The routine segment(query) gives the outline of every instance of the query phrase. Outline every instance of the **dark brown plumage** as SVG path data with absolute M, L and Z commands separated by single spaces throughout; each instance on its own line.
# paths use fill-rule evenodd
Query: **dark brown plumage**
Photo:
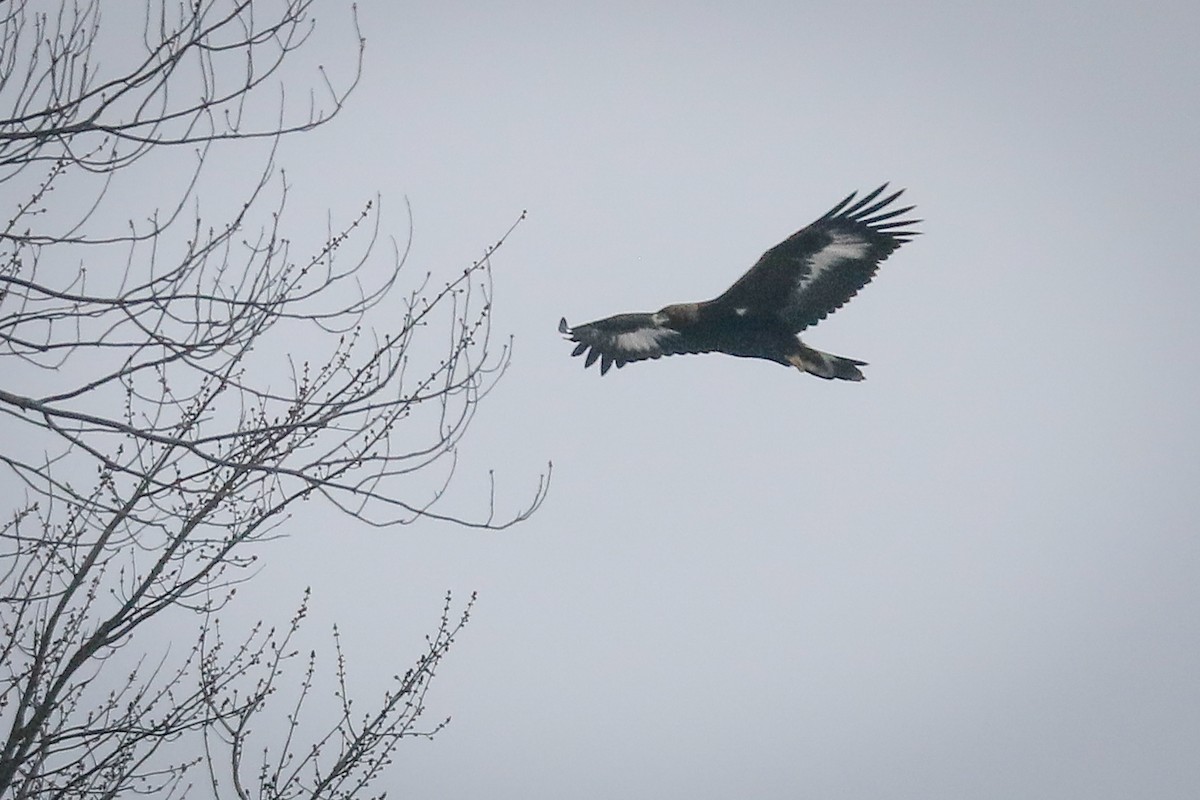
M 864 362 L 825 353 L 809 348 L 795 335 L 839 309 L 872 279 L 881 261 L 918 233 L 908 228 L 921 220 L 897 219 L 915 207 L 889 208 L 903 190 L 877 200 L 886 188 L 886 184 L 856 201 L 854 192 L 823 216 L 764 253 L 755 265 L 719 297 L 705 302 L 668 305 L 658 312 L 622 314 L 571 328 L 563 318 L 558 330 L 577 344 L 572 355 L 586 355 L 585 367 L 599 360 L 602 375 L 613 366 L 674 354 L 720 352 L 735 356 L 766 359 L 829 379 L 861 380 Z

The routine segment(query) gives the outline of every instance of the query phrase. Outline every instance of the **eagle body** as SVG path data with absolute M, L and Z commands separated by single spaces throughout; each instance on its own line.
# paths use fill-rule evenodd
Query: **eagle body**
M 788 365 L 788 356 L 796 352 L 799 340 L 777 316 L 752 314 L 749 307 L 735 307 L 731 303 L 715 301 L 672 305 L 659 312 L 663 326 L 691 338 L 697 344 L 705 343 L 704 352 L 722 352 L 732 356 L 765 359 Z
M 599 359 L 601 374 L 627 363 L 677 354 L 718 352 L 733 356 L 768 360 L 828 379 L 861 380 L 864 362 L 820 352 L 805 345 L 796 335 L 842 306 L 872 279 L 880 263 L 918 232 L 907 229 L 920 220 L 898 219 L 914 207 L 888 208 L 903 191 L 879 199 L 887 184 L 856 201 L 853 193 L 813 223 L 764 253 L 755 265 L 720 296 L 705 302 L 670 304 L 657 312 L 621 314 L 571 328 L 563 318 L 558 330 L 577 344 L 572 355 L 584 355 L 587 368 Z

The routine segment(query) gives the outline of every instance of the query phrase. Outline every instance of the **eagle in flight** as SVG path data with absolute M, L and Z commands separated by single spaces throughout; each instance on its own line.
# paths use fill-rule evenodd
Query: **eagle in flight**
M 796 335 L 840 308 L 873 278 L 881 261 L 918 233 L 910 228 L 921 220 L 900 218 L 916 206 L 889 208 L 904 190 L 881 197 L 886 184 L 856 201 L 853 192 L 822 217 L 764 253 L 757 263 L 720 296 L 708 301 L 669 305 L 654 313 L 624 313 L 571 328 L 563 318 L 558 330 L 577 344 L 572 355 L 586 354 L 585 368 L 600 360 L 601 375 L 614 366 L 668 355 L 713 352 L 772 361 L 827 379 L 862 380 L 865 362 L 821 352 L 805 345 Z

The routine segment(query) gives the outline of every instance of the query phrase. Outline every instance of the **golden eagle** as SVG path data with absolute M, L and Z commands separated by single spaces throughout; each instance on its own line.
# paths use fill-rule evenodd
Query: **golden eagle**
M 704 302 L 668 305 L 655 313 L 625 313 L 571 328 L 563 318 L 558 330 L 577 343 L 572 356 L 586 354 L 585 368 L 599 359 L 601 374 L 631 362 L 677 354 L 719 352 L 741 357 L 766 359 L 828 379 L 862 380 L 865 362 L 824 353 L 806 346 L 796 335 L 841 307 L 872 279 L 880 263 L 919 232 L 908 229 L 921 220 L 896 219 L 916 206 L 887 209 L 904 190 L 876 199 L 886 190 L 887 183 L 857 201 L 853 192 L 822 217 L 764 253 L 757 263 L 718 298 Z

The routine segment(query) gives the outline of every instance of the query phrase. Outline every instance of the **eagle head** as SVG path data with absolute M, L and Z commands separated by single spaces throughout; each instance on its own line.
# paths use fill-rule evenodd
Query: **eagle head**
M 697 303 L 670 304 L 652 315 L 652 320 L 655 325 L 679 330 L 693 325 L 697 322 L 699 309 Z

